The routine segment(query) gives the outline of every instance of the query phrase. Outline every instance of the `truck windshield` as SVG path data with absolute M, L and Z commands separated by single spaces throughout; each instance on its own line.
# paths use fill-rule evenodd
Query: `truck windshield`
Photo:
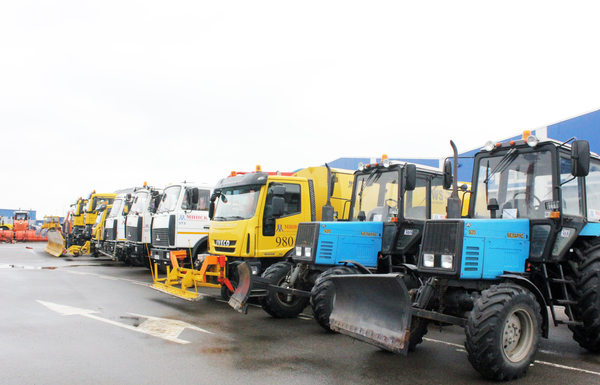
M 109 214 L 108 217 L 111 218 L 117 217 L 117 216 L 120 211 L 123 201 L 122 199 L 116 199 L 115 201 L 114 199 L 113 205 Z
M 176 209 L 177 202 L 179 198 L 181 187 L 179 186 L 173 186 L 165 188 L 163 198 L 158 208 L 157 213 L 168 212 L 172 211 Z
M 398 185 L 400 175 L 399 171 L 387 171 L 373 170 L 373 172 L 357 176 L 354 192 L 353 203 L 350 220 L 354 221 L 359 220 L 365 215 L 367 221 L 387 221 L 394 215 L 398 214 L 398 198 L 399 200 Z
M 496 199 L 500 208 L 495 217 L 508 219 L 513 218 L 544 218 L 546 214 L 545 203 L 553 200 L 552 157 L 550 151 L 540 151 L 536 152 L 513 152 L 508 160 L 506 156 L 499 155 L 494 157 L 488 157 L 480 158 L 474 208 L 474 218 L 490 218 L 491 214 L 487 207 L 489 199 Z
M 15 214 L 15 220 L 27 220 L 27 214 L 25 213 L 17 213 L 19 214 Z
M 252 185 L 248 186 L 240 186 L 222 189 L 221 194 L 216 204 L 215 214 L 213 220 L 218 221 L 230 221 L 250 219 L 254 216 L 256 209 L 260 192 L 261 185 Z
M 138 192 L 137 192 L 135 197 L 131 208 L 131 212 L 134 213 L 138 214 L 142 212 L 144 208 L 149 195 L 147 191 L 140 191 Z

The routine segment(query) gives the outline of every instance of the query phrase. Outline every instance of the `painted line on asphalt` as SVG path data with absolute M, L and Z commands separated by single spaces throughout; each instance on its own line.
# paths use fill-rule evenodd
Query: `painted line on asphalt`
M 535 360 L 534 363 L 535 364 L 545 365 L 567 370 L 576 371 L 593 375 L 600 376 L 600 372 L 592 371 L 575 367 L 557 364 L 552 363 L 544 361 Z M 456 347 L 458 351 L 467 353 L 463 345 L 433 339 L 429 338 L 423 338 L 423 340 L 427 341 L 446 345 Z M 549 353 L 546 351 L 539 351 L 545 353 Z M 561 354 L 559 353 L 553 353 L 556 354 Z

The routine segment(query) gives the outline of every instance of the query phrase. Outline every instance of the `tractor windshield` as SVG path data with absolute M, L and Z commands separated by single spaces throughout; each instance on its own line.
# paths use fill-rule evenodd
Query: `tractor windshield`
M 218 221 L 230 221 L 250 219 L 254 216 L 256 209 L 260 193 L 261 185 L 250 185 L 248 186 L 240 186 L 222 189 L 219 197 L 216 203 L 216 207 L 213 220 Z
M 374 221 L 388 221 L 398 213 L 399 186 L 400 172 L 395 170 L 382 172 L 376 169 L 371 172 L 357 176 L 354 192 L 353 205 L 351 212 L 350 220 L 355 221 L 359 220 Z
M 546 203 L 553 201 L 552 158 L 550 151 L 526 152 L 520 152 L 516 149 L 510 151 L 504 155 L 493 156 L 480 158 L 474 208 L 474 218 L 491 218 L 491 210 L 488 210 L 488 203 L 497 201 L 499 207 L 495 217 L 504 219 L 519 218 L 537 219 L 546 217 Z

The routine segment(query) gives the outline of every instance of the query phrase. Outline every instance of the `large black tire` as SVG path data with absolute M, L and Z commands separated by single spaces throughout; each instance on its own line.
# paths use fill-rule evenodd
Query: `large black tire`
M 596 250 L 591 252 L 588 256 L 584 254 L 584 259 L 578 264 L 575 279 L 576 290 L 571 292 L 574 300 L 577 301 L 577 305 L 572 307 L 574 317 L 575 321 L 581 321 L 584 325 L 570 325 L 569 327 L 573 333 L 573 338 L 582 347 L 594 353 L 600 353 L 600 250 Z
M 335 289 L 330 277 L 336 275 L 348 275 L 361 274 L 356 268 L 348 266 L 336 266 L 325 271 L 317 279 L 311 291 L 310 303 L 311 305 L 315 320 L 320 326 L 328 332 L 333 332 L 330 327 L 329 318 L 333 309 L 333 304 L 335 296 Z
M 304 309 L 308 305 L 309 297 L 295 296 L 289 295 L 273 291 L 269 291 L 267 295 L 259 298 L 260 303 L 263 309 L 270 315 L 276 318 L 293 318 L 298 316 Z M 271 284 L 285 287 L 285 280 L 288 274 L 293 269 L 293 264 L 286 262 L 278 262 L 267 268 L 262 275 L 263 278 L 269 279 Z
M 481 297 L 476 300 L 472 311 L 465 328 L 466 338 L 465 346 L 468 353 L 469 360 L 474 368 L 486 378 L 496 380 L 512 380 L 524 376 L 534 359 L 539 346 L 542 320 L 540 306 L 531 292 L 520 286 L 512 283 L 502 283 L 482 292 Z
M 229 300 L 233 294 L 233 292 L 224 284 L 222 284 L 221 289 L 221 296 L 223 300 L 228 301 L 230 301 Z M 235 291 L 236 287 L 237 289 L 238 284 L 237 280 L 230 279 L 230 283 Z
M 428 320 L 422 318 L 416 317 L 412 317 L 411 322 L 409 341 L 409 345 L 408 350 L 410 351 L 414 351 L 417 345 L 423 342 L 423 337 L 427 334 L 428 330 Z

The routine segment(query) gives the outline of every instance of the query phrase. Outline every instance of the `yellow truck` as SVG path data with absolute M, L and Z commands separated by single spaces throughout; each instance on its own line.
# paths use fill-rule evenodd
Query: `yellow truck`
M 246 261 L 254 274 L 260 274 L 271 265 L 284 260 L 293 254 L 298 223 L 347 218 L 352 189 L 353 171 L 323 167 L 310 167 L 291 173 L 263 173 L 258 165 L 257 171 L 249 173 L 234 173 L 218 182 L 210 199 L 209 208 L 210 225 L 208 240 L 208 254 L 195 255 L 194 268 L 180 267 L 178 258 L 191 258 L 184 252 L 180 254 L 171 253 L 172 268 L 167 269 L 167 278 L 159 279 L 156 274 L 153 288 L 188 300 L 199 299 L 196 289 L 197 286 L 220 287 L 222 296 L 227 300 L 237 285 L 237 266 Z
M 117 195 L 116 193 L 97 193 L 94 190 L 85 201 L 83 215 L 74 217 L 74 230 L 78 229 L 77 233 L 67 250 L 71 254 L 76 256 L 78 255 L 90 253 L 91 251 L 92 229 L 99 213 L 98 209 L 103 205 L 111 205 Z M 83 222 L 83 226 L 81 230 L 79 229 L 79 228 Z

